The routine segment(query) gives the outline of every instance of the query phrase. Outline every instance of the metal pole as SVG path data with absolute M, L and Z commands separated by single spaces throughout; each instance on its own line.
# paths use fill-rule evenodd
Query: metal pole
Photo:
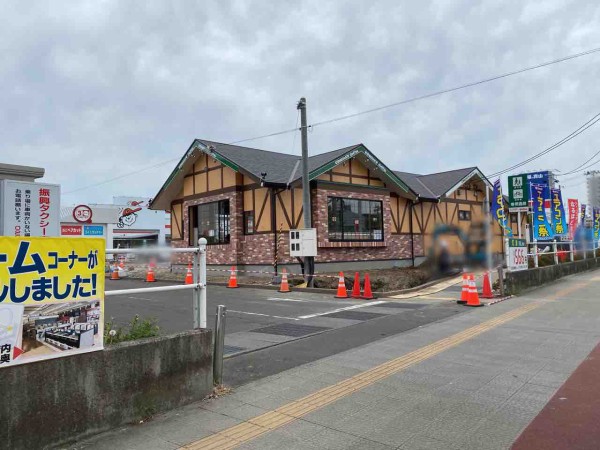
M 521 240 L 522 238 L 522 234 L 521 217 L 521 213 L 519 210 L 517 213 L 517 219 L 518 223 L 517 225 L 518 231 L 518 235 Z
M 553 243 L 554 262 L 555 265 L 558 265 L 559 263 L 558 252 L 557 243 L 555 240 Z
M 213 363 L 213 381 L 215 385 L 222 385 L 223 369 L 223 359 L 225 335 L 226 315 L 226 307 L 223 305 L 218 305 L 217 310 L 215 328 L 215 333 Z
M 539 267 L 538 250 L 537 240 L 536 242 L 534 239 L 533 249 L 534 247 L 534 267 L 537 268 Z
M 505 294 L 504 289 L 504 270 L 502 266 L 499 266 L 498 269 L 498 277 L 500 293 L 501 297 L 504 297 Z
M 204 238 L 199 238 L 199 269 L 198 278 L 201 285 L 199 292 L 199 308 L 200 312 L 199 317 L 200 328 L 207 328 L 207 257 L 206 252 L 207 240 Z
M 492 238 L 491 221 L 490 210 L 489 191 L 489 187 L 486 183 L 485 213 L 485 221 L 486 243 L 487 241 L 486 250 L 487 269 L 491 274 L 492 266 Z
M 570 261 L 573 262 L 574 262 L 574 246 L 572 240 L 569 244 L 570 257 Z
M 197 286 L 199 282 L 199 251 L 193 254 L 192 267 L 193 283 L 196 287 L 192 293 L 193 307 L 194 329 L 201 328 L 200 319 L 200 290 Z
M 303 210 L 303 216 L 304 228 L 307 229 L 312 228 L 311 211 L 311 205 L 310 186 L 308 164 L 307 116 L 306 107 L 306 100 L 303 96 L 298 103 L 296 108 L 300 110 L 301 118 L 301 131 L 302 153 L 302 188 Z M 313 287 L 314 261 L 314 257 L 310 256 L 305 256 L 305 269 L 307 276 L 306 282 L 309 287 Z

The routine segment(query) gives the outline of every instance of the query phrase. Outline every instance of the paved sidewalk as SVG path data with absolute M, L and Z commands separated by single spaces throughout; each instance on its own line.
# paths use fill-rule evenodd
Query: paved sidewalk
M 74 447 L 90 449 L 174 449 L 178 448 L 307 449 L 507 449 L 600 340 L 600 302 L 596 293 L 600 278 L 589 273 L 567 278 L 549 287 L 492 306 L 481 308 L 314 362 L 243 386 L 228 396 L 191 405 L 158 417 L 148 423 L 107 433 Z

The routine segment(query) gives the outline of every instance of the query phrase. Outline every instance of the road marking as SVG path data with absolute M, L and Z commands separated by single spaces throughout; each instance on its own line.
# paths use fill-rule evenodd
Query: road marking
M 132 299 L 136 299 L 150 301 L 157 300 L 155 299 L 148 298 L 142 297 L 132 296 L 128 296 L 128 298 Z
M 349 310 L 357 309 L 366 307 L 386 303 L 390 303 L 387 301 L 376 301 L 370 302 L 336 309 L 325 312 L 307 315 L 299 316 L 298 319 L 307 319 L 334 313 Z
M 288 298 L 284 298 L 271 297 L 266 299 L 266 300 L 271 301 L 276 301 L 293 302 L 305 302 L 305 300 L 295 299 Z
M 249 312 L 234 310 L 229 309 L 228 312 L 232 313 L 236 313 L 243 314 L 260 316 L 267 317 L 277 318 L 289 320 L 293 320 L 296 321 L 301 319 L 299 318 L 287 317 L 274 315 L 270 315 L 266 314 Z
M 421 348 L 356 375 L 271 411 L 202 439 L 181 447 L 186 450 L 215 449 L 231 449 L 248 442 L 262 435 L 296 420 L 306 415 L 392 375 L 456 346 L 498 326 L 515 319 L 544 304 L 538 301 L 515 309 L 492 319 Z

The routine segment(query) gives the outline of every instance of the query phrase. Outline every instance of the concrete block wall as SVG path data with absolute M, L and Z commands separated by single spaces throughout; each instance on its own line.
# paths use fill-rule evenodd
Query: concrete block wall
M 0 449 L 38 449 L 66 445 L 74 440 L 146 418 L 154 414 L 202 399 L 212 391 L 212 332 L 208 330 L 194 330 L 175 335 L 119 344 L 104 350 L 15 366 L 0 368 L 0 384 L 4 393 L 3 400 L 0 404 Z
M 585 271 L 600 268 L 600 258 L 590 258 L 588 259 L 536 268 L 517 272 L 508 272 L 506 275 L 506 285 L 510 294 L 518 294 L 526 290 L 547 284 L 566 276 Z

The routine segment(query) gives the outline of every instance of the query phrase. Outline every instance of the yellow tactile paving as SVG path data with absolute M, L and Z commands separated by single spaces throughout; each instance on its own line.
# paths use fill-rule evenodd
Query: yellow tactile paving
M 424 347 L 354 376 L 269 412 L 248 421 L 182 447 L 189 450 L 221 448 L 226 449 L 233 448 L 273 429 L 278 428 L 357 391 L 378 381 L 457 345 L 495 327 L 522 315 L 538 307 L 541 303 L 532 303 L 512 311 Z
M 425 296 L 429 296 L 443 291 L 449 287 L 462 283 L 462 273 L 461 275 L 425 288 L 413 292 L 391 296 L 388 298 L 401 299 L 409 299 L 416 298 L 420 299 Z M 483 275 L 479 274 L 475 274 L 476 279 L 480 278 Z
M 538 301 L 512 310 L 497 317 L 411 352 L 356 375 L 271 411 L 251 419 L 245 422 L 184 446 L 182 449 L 193 450 L 222 449 L 231 449 L 250 441 L 270 431 L 285 425 L 308 414 L 394 374 L 456 346 L 498 326 L 506 323 L 542 305 L 546 301 Z M 555 293 L 549 300 L 553 300 L 580 288 L 590 283 L 579 283 Z

